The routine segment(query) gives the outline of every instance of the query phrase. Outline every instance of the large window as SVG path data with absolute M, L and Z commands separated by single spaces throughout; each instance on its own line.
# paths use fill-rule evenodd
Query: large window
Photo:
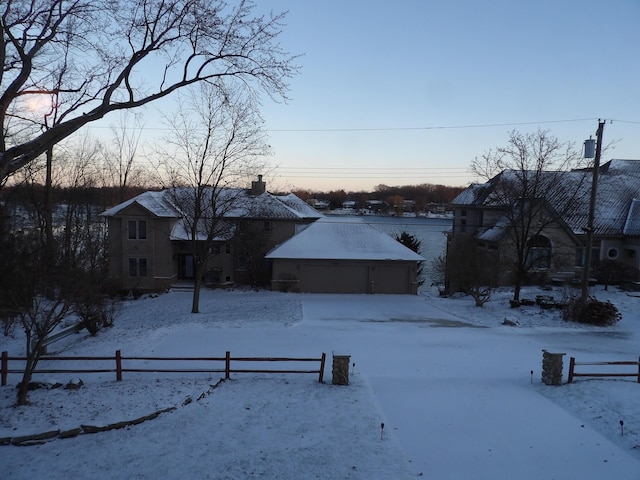
M 148 275 L 147 258 L 141 257 L 143 258 L 129 258 L 129 277 L 147 277 Z
M 527 250 L 526 267 L 530 269 L 549 269 L 551 264 L 551 256 L 552 252 L 550 240 L 546 237 L 541 235 L 536 235 L 528 240 L 527 245 Z
M 144 220 L 128 220 L 128 239 L 133 240 L 137 239 L 142 240 L 147 239 L 147 222 Z
M 594 240 L 592 244 L 591 257 L 590 268 L 593 268 L 599 265 L 601 244 L 599 240 Z M 585 267 L 586 253 L 586 247 L 581 247 L 576 250 L 576 266 L 581 267 Z

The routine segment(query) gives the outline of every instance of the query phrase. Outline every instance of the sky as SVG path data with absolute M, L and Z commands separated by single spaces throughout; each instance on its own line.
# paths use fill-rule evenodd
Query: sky
M 606 148 L 603 161 L 613 158 L 640 159 L 640 62 L 636 51 L 640 41 L 640 0 L 617 0 L 605 4 L 594 0 L 489 1 L 453 0 L 326 0 L 319 2 L 293 0 L 259 0 L 256 13 L 287 12 L 279 39 L 283 50 L 297 56 L 298 74 L 289 80 L 288 101 L 276 101 L 263 94 L 261 111 L 271 150 L 270 168 L 263 172 L 269 191 L 287 192 L 296 190 L 327 191 L 331 190 L 372 191 L 378 185 L 438 184 L 464 187 L 483 178 L 475 178 L 470 171 L 471 162 L 491 149 L 507 145 L 510 132 L 532 133 L 546 129 L 562 143 L 572 143 L 579 151 L 585 139 L 595 136 L 599 119 L 607 120 L 602 141 Z M 158 128 L 159 113 L 167 114 L 175 98 L 153 104 L 144 111 L 145 138 L 166 135 L 166 128 Z M 117 119 L 113 116 L 89 128 L 92 133 L 104 134 Z M 148 157 L 142 165 L 155 165 Z
M 305 2 L 293 0 L 273 0 L 259 4 L 277 11 L 288 11 L 281 39 L 283 49 L 299 55 L 300 74 L 290 81 L 290 102 L 277 104 L 265 98 L 263 110 L 276 169 L 270 180 L 283 190 L 304 189 L 369 190 L 380 184 L 395 185 L 427 183 L 464 186 L 476 179 L 469 172 L 470 163 L 489 149 L 506 145 L 510 130 L 528 133 L 547 129 L 562 142 L 573 142 L 578 147 L 597 130 L 598 119 L 613 120 L 605 126 L 604 143 L 616 142 L 606 158 L 640 158 L 640 62 L 636 54 L 640 33 L 636 27 L 640 14 L 639 0 L 619 0 L 607 3 L 585 0 L 518 2 L 499 0 L 484 2 L 460 0 L 339 1 Z

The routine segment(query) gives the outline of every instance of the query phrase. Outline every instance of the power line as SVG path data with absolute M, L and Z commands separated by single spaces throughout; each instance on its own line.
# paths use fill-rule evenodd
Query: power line
M 347 132 L 390 131 L 440 130 L 449 129 L 468 129 L 532 125 L 560 123 L 567 123 L 593 121 L 599 120 L 595 118 L 566 119 L 562 120 L 530 121 L 526 122 L 511 122 L 503 123 L 481 124 L 444 125 L 412 127 L 366 127 L 344 128 L 320 128 L 298 129 L 268 129 L 265 131 L 276 132 Z
M 284 128 L 280 129 L 272 128 L 266 128 L 265 132 L 307 132 L 311 133 L 316 132 L 367 132 L 390 131 L 415 131 L 436 130 L 459 129 L 496 128 L 497 127 L 510 127 L 530 125 L 538 125 L 564 123 L 572 123 L 592 121 L 599 121 L 598 117 L 584 118 L 552 120 L 496 123 L 478 124 L 443 125 L 421 126 L 393 127 L 360 127 L 338 128 Z M 171 131 L 175 129 L 169 127 L 140 126 L 131 128 L 137 130 Z M 86 129 L 111 129 L 111 126 L 94 125 L 85 125 Z M 635 124 L 640 124 L 640 121 L 611 119 L 610 122 L 615 122 Z

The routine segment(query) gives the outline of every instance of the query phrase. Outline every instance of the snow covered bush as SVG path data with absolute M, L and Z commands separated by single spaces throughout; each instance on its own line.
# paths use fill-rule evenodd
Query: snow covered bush
M 616 324 L 622 318 L 616 306 L 609 301 L 603 302 L 591 297 L 588 300 L 584 305 L 579 297 L 574 297 L 569 300 L 563 311 L 563 317 L 565 320 L 601 326 L 607 326 Z

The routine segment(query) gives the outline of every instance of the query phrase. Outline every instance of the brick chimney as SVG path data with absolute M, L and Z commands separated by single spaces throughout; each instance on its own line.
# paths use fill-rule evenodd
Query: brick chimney
M 261 194 L 265 192 L 266 190 L 266 183 L 262 180 L 263 176 L 262 175 L 258 175 L 258 179 L 257 181 L 253 181 L 251 187 L 251 195 L 256 196 Z

